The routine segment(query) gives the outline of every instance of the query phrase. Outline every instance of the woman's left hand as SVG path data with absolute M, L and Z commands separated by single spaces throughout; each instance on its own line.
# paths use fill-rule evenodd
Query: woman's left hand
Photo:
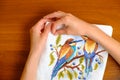
M 51 23 L 50 23 L 47 25 L 44 24 L 47 22 L 47 19 L 41 19 L 40 21 L 33 26 L 30 30 L 30 41 L 31 39 L 30 44 L 31 44 L 30 47 L 30 52 L 32 52 L 37 53 L 35 52 L 41 53 L 45 46 L 46 41 L 48 36 L 48 34 L 50 31 L 51 27 Z

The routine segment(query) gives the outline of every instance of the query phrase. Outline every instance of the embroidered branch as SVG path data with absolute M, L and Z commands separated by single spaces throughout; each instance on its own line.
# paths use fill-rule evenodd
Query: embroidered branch
M 67 64 L 71 63 L 73 60 L 78 59 L 82 57 L 84 57 L 84 55 L 79 55 L 81 56 L 77 56 L 73 58 L 70 62 L 66 62 L 60 69 L 64 68 L 64 67 L 73 69 L 76 68 L 81 71 L 79 67 L 77 67 L 81 64 L 79 64 L 75 66 L 68 66 Z M 102 56 L 98 54 L 101 53 L 105 51 L 106 50 L 102 50 L 95 53 L 97 54 L 95 55 Z

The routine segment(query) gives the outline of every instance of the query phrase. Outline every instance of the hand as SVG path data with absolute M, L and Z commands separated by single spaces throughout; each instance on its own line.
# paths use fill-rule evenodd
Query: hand
M 92 26 L 92 25 L 84 21 L 79 19 L 71 14 L 62 12 L 61 11 L 57 11 L 59 12 L 56 12 L 49 14 L 43 18 L 47 19 L 52 20 L 53 25 L 52 26 L 52 33 L 56 35 L 59 34 L 65 34 L 80 35 L 87 35 L 87 31 L 90 29 L 88 28 Z M 64 25 L 64 27 L 58 30 L 57 29 L 58 26 L 62 26 L 60 25 Z
M 48 33 L 49 33 L 51 28 L 51 24 L 46 25 L 45 23 L 49 20 L 46 19 L 42 19 L 30 29 L 30 35 L 31 41 L 30 54 L 29 55 L 24 69 L 20 80 L 35 80 L 36 78 L 37 70 L 41 54 L 43 49 L 44 49 L 45 45 L 48 35 Z
M 35 53 L 36 52 L 41 53 L 45 46 L 46 41 L 48 36 L 48 32 L 49 33 L 51 28 L 51 24 L 49 23 L 46 27 L 45 24 L 47 21 L 47 19 L 41 19 L 40 21 L 33 26 L 30 30 L 30 36 L 31 40 L 30 38 L 31 42 L 30 52 L 34 52 Z

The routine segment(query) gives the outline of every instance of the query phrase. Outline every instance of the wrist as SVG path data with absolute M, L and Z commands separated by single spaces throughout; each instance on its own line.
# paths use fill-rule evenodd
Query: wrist
M 94 26 L 91 26 L 93 25 L 88 23 L 83 25 L 82 24 L 83 30 L 79 29 L 77 30 L 81 30 L 79 32 L 80 37 L 82 34 L 82 36 L 86 35 L 85 36 L 91 37 L 91 36 L 94 32 Z
M 97 42 L 99 42 L 100 38 L 101 40 L 102 35 L 104 35 L 104 33 L 95 25 L 90 24 L 92 25 L 87 29 L 86 36 L 87 36 L 93 40 Z
M 87 36 L 90 37 L 94 34 L 95 28 L 95 27 L 90 24 L 88 28 L 87 26 L 85 33 L 83 34 Z
M 39 54 L 43 51 L 40 49 L 30 49 L 29 53 L 32 54 Z

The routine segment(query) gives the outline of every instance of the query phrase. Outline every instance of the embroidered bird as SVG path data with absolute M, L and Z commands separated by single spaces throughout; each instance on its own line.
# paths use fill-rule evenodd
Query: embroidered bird
M 66 41 L 62 47 L 61 48 L 59 52 L 59 56 L 57 61 L 53 69 L 52 75 L 51 76 L 51 80 L 53 80 L 53 79 L 57 74 L 60 69 L 64 66 L 64 64 L 72 60 L 76 55 L 76 43 L 81 41 L 83 40 L 77 40 L 75 41 L 71 38 L 67 40 Z
M 88 75 L 90 71 L 91 73 L 93 69 L 92 66 L 93 61 L 96 54 L 94 53 L 96 52 L 98 48 L 98 44 L 94 41 L 86 36 L 83 36 L 85 37 L 81 37 L 85 40 L 84 48 L 83 48 L 85 60 L 85 71 L 87 74 Z

